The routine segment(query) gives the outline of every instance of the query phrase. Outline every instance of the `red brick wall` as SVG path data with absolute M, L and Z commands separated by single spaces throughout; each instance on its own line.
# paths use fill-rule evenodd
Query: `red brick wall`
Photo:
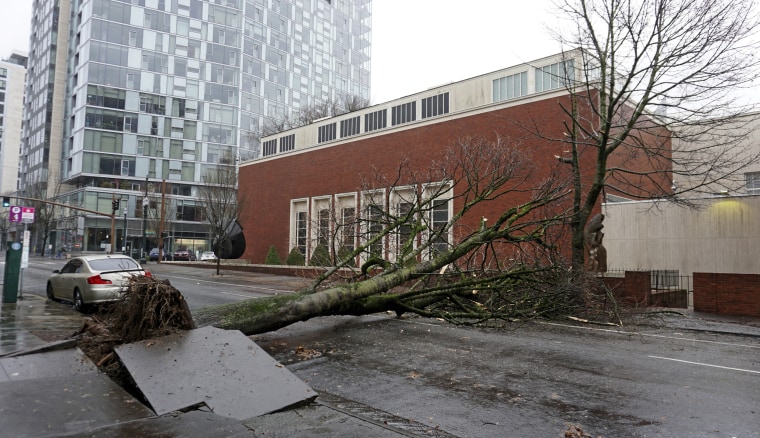
M 728 315 L 760 317 L 760 275 L 755 274 L 693 273 L 694 290 L 693 295 L 693 305 L 695 311 L 714 313 Z
M 413 169 L 423 172 L 431 168 L 433 162 L 440 159 L 456 140 L 465 137 L 480 137 L 494 141 L 498 135 L 510 144 L 517 144 L 531 162 L 528 169 L 524 169 L 526 180 L 523 188 L 533 188 L 547 179 L 558 181 L 569 180 L 570 166 L 559 162 L 555 157 L 564 155 L 568 145 L 548 138 L 563 139 L 565 115 L 560 106 L 560 102 L 567 106 L 567 98 L 553 98 L 489 112 L 427 125 L 325 148 L 318 148 L 241 166 L 239 176 L 241 200 L 249 209 L 241 220 L 248 245 L 243 257 L 254 263 L 263 263 L 270 246 L 274 245 L 281 257 L 285 258 L 289 251 L 291 200 L 344 193 L 361 192 L 363 179 L 374 180 L 377 173 L 393 180 L 402 161 L 406 160 Z M 479 225 L 481 217 L 495 218 L 507 208 L 527 199 L 529 190 L 501 198 L 497 201 L 486 203 L 473 210 L 458 223 L 462 228 L 471 230 Z M 588 175 L 592 173 L 595 149 L 582 151 L 582 159 Z M 555 205 L 555 211 L 568 207 L 569 197 L 563 205 Z M 636 157 L 626 156 L 627 162 L 636 161 Z M 454 187 L 455 194 L 461 193 L 462 187 Z M 641 155 L 642 165 L 650 159 Z M 454 212 L 461 207 L 455 200 Z M 534 129 L 541 130 L 541 136 L 535 135 Z M 570 241 L 568 236 L 562 243 Z
M 620 304 L 631 306 L 636 306 L 643 307 L 649 305 L 651 290 L 651 273 L 648 271 L 626 271 L 624 277 L 605 277 L 602 279 L 606 286 L 612 291 L 613 295 Z

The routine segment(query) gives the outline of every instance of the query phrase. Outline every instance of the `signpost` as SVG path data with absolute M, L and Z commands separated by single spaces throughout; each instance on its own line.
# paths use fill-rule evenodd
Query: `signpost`
M 27 228 L 28 224 L 34 223 L 35 209 L 32 207 L 10 206 L 9 213 L 9 221 L 12 223 L 24 223 L 24 228 L 22 237 L 21 272 L 19 279 L 19 298 L 22 298 L 23 292 L 23 269 L 28 268 L 30 240 L 30 234 Z

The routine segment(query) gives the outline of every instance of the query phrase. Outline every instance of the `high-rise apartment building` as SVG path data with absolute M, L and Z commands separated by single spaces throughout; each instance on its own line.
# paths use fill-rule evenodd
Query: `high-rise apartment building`
M 114 199 L 119 201 L 115 247 L 140 248 L 145 237 L 154 248 L 159 227 L 148 218 L 166 215 L 163 227 L 170 250 L 182 248 L 198 251 L 210 248 L 204 210 L 198 198 L 206 174 L 218 166 L 231 166 L 261 154 L 257 133 L 266 118 L 278 118 L 299 107 L 349 95 L 370 98 L 370 50 L 371 0 L 34 0 L 28 91 L 28 129 L 22 167 L 22 188 L 44 183 L 48 194 L 66 204 L 111 214 Z M 56 243 L 84 250 L 101 250 L 111 239 L 111 219 L 67 210 L 58 222 Z
M 23 113 L 24 107 L 24 86 L 26 73 L 27 55 L 15 51 L 11 56 L 0 62 L 0 193 L 9 194 L 17 190 L 19 155 L 19 151 L 21 147 Z

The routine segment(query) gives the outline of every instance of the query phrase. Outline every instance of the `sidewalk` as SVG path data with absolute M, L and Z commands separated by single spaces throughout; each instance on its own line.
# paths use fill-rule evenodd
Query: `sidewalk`
M 70 305 L 53 302 L 39 296 L 31 294 L 25 294 L 15 303 L 3 303 L 0 312 L 0 358 L 21 351 L 41 349 L 68 338 L 76 331 L 81 328 L 86 317 L 72 309 Z
M 220 416 L 203 407 L 187 412 L 175 412 L 159 416 L 128 394 L 97 370 L 85 356 L 65 340 L 79 329 L 87 317 L 75 311 L 67 304 L 51 302 L 37 295 L 26 294 L 15 304 L 2 304 L 0 315 L 0 398 L 0 429 L 17 437 L 59 436 L 76 437 L 92 436 L 117 437 L 126 435 L 145 436 L 225 437 L 262 436 L 346 436 L 381 437 L 426 436 L 451 437 L 448 433 L 327 394 L 320 395 L 313 403 L 241 421 Z M 679 314 L 665 312 L 654 316 L 639 316 L 635 323 L 641 327 L 651 327 L 665 331 L 691 331 L 760 337 L 760 318 L 744 318 L 698 313 L 684 309 L 675 309 Z M 89 400 L 87 405 L 80 404 L 83 399 Z
M 201 406 L 190 410 L 159 415 L 117 385 L 97 368 L 73 343 L 64 340 L 80 329 L 87 317 L 75 311 L 67 304 L 52 302 L 40 296 L 28 294 L 16 303 L 2 305 L 0 316 L 0 395 L 0 430 L 13 437 L 63 437 L 180 436 L 188 438 L 271 436 L 362 436 L 368 438 L 423 436 L 451 437 L 443 431 L 430 432 L 430 427 L 363 406 L 352 412 L 350 401 L 326 394 L 307 404 L 241 421 L 214 413 L 207 407 Z

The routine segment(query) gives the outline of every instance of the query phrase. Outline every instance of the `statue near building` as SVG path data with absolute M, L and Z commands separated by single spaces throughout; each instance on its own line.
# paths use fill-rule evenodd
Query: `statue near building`
M 588 268 L 590 272 L 607 272 L 607 254 L 606 249 L 603 245 L 603 240 L 604 234 L 602 230 L 604 226 L 602 223 L 604 219 L 604 215 L 600 213 L 596 215 L 590 220 L 586 230 L 586 243 L 589 257 Z

